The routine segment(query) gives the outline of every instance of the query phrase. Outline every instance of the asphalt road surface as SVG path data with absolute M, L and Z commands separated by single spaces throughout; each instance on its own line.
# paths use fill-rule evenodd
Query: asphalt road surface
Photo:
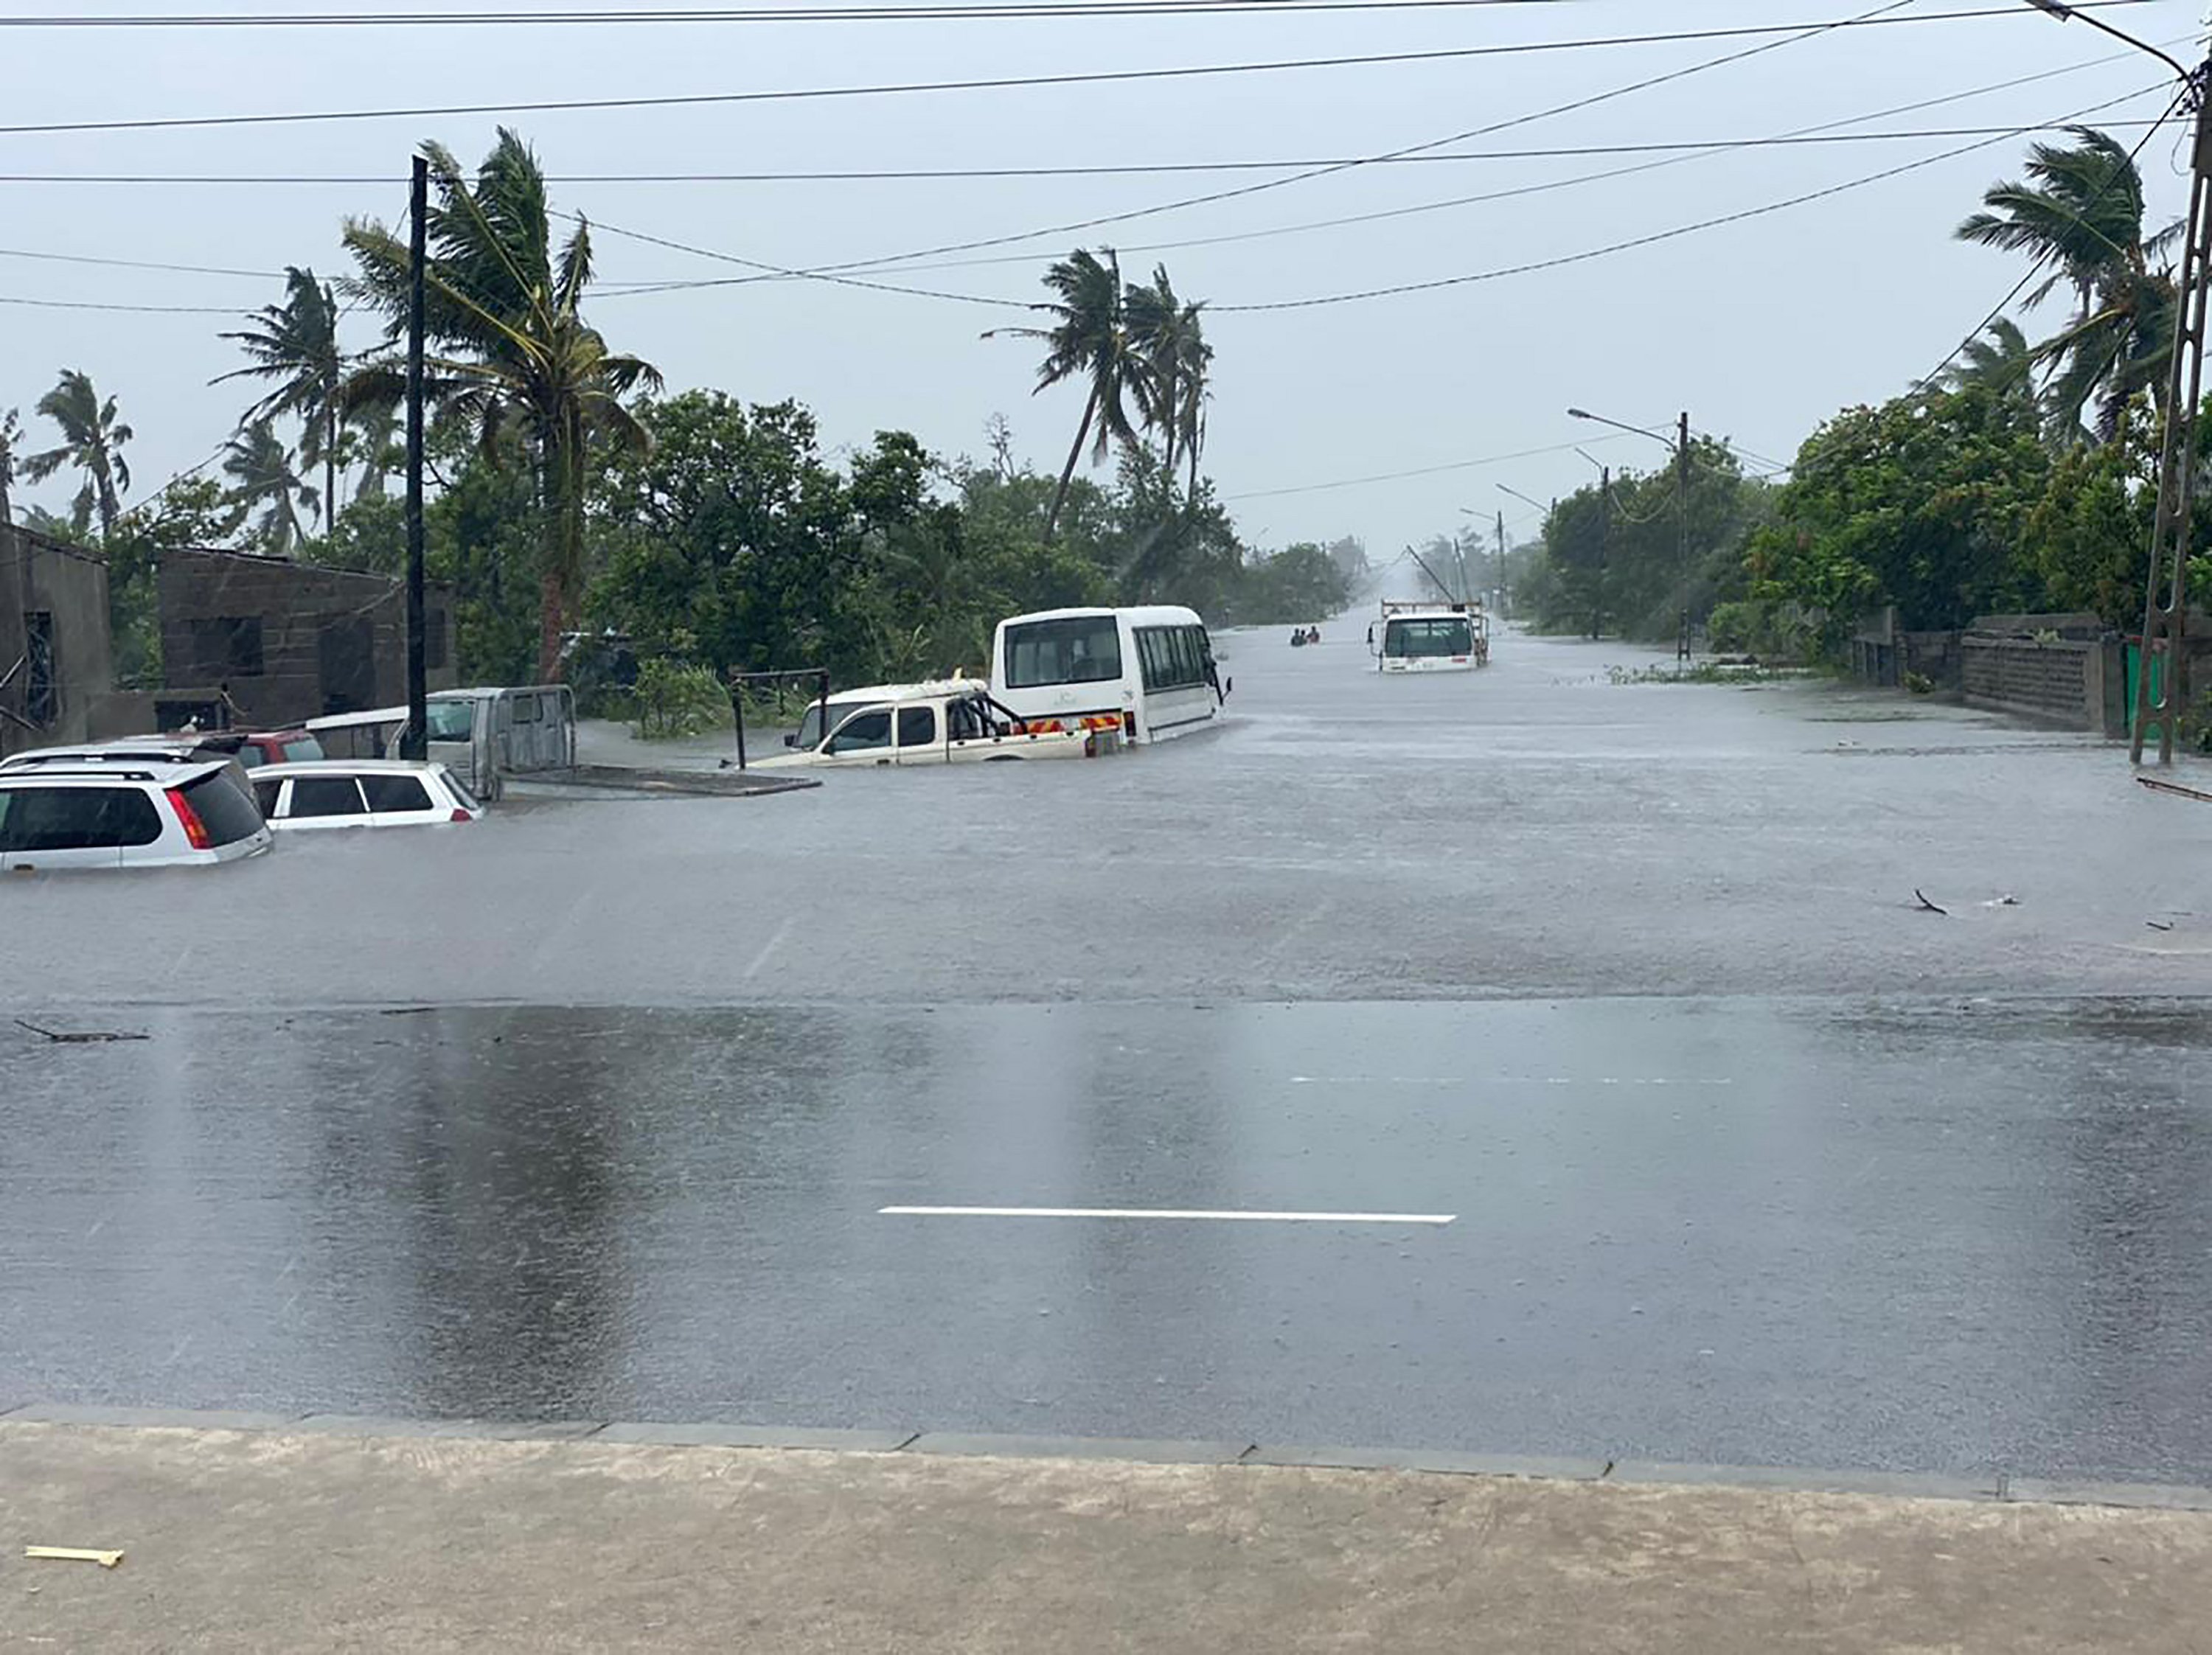
M 41 1028 L 149 1037 L 83 1044 L 0 1031 L 0 1397 L 505 1417 L 620 1417 L 1411 1446 L 1822 1466 L 2212 1479 L 2212 1027 L 2205 809 L 2135 790 L 2112 749 L 1918 702 L 1799 685 L 1722 688 L 1610 683 L 1621 650 L 1509 639 L 1480 678 L 1381 683 L 1343 627 L 1317 651 L 1232 639 L 1235 727 L 1114 762 L 836 778 L 819 792 L 762 800 L 560 803 L 506 812 L 479 831 L 330 836 L 218 874 L 20 882 L 0 894 L 9 930 L 0 997 Z

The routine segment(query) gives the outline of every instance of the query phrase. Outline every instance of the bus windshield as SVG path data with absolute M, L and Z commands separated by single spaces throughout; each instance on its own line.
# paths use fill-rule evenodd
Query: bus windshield
M 1005 685 L 1015 690 L 1070 683 L 1117 681 L 1122 672 L 1117 617 L 1110 614 L 1033 621 L 1009 627 L 1006 635 Z
M 1471 623 L 1462 616 L 1392 620 L 1387 624 L 1382 652 L 1391 658 L 1462 657 L 1472 653 L 1473 640 Z

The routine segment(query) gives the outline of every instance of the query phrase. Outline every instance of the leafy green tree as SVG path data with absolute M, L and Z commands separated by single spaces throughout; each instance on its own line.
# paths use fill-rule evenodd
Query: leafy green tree
M 1086 442 L 1092 443 L 1092 464 L 1103 463 L 1115 441 L 1132 447 L 1139 441 L 1128 409 L 1146 367 L 1128 328 L 1125 293 L 1116 255 L 1109 248 L 1103 261 L 1087 250 L 1080 249 L 1049 266 L 1043 281 L 1056 298 L 1045 307 L 1057 318 L 1051 327 L 995 330 L 986 337 L 1001 334 L 1044 342 L 1048 350 L 1038 371 L 1038 392 L 1071 379 L 1082 379 L 1088 389 L 1084 412 L 1045 521 L 1046 537 L 1055 533 L 1073 474 Z
M 1978 387 L 1844 411 L 1826 422 L 1800 450 L 1791 479 L 1777 494 L 1774 521 L 1753 536 L 1747 558 L 1752 597 L 1802 605 L 1819 616 L 1817 640 L 1826 652 L 1837 653 L 1863 610 L 1893 603 L 1911 628 L 1961 627 L 1977 613 L 2033 607 L 2040 590 L 2031 562 L 2021 552 L 2027 515 L 2045 492 L 2053 461 L 2039 440 L 2033 414 L 2017 401 Z
M 2025 549 L 2041 592 L 2030 606 L 2037 610 L 2093 612 L 2115 629 L 2133 634 L 2141 625 L 2154 523 L 2161 430 L 2147 396 L 2139 396 L 2124 416 L 2116 441 L 2063 452 L 2053 464 L 2042 497 L 2027 513 L 2021 531 Z M 2200 594 L 2212 587 L 2212 500 L 2200 493 L 2196 506 L 2189 589 Z M 2197 426 L 2200 467 L 2212 458 L 2212 422 L 2201 414 Z
M 641 655 L 697 654 L 718 671 L 856 665 L 866 652 L 841 621 L 841 603 L 862 571 L 861 544 L 844 482 L 821 458 L 814 417 L 795 403 L 750 408 L 720 392 L 694 391 L 642 404 L 638 415 L 652 442 L 613 458 L 600 512 L 611 554 L 593 594 L 592 611 L 632 639 Z
M 2126 149 L 2104 132 L 2076 126 L 2071 144 L 2040 142 L 2031 147 L 2023 179 L 1997 184 L 1984 195 L 1986 210 L 1969 216 L 1956 231 L 1960 239 L 2048 262 L 2052 272 L 2029 292 L 2026 301 L 2032 307 L 2063 284 L 2077 299 L 2069 325 L 2036 348 L 2036 360 L 2054 361 L 2058 371 L 2048 393 L 2052 415 L 2063 435 L 2079 435 L 2086 412 L 2094 407 L 2095 429 L 2106 440 L 2116 434 L 2121 409 L 2138 390 L 2157 390 L 2172 348 L 2175 324 L 2173 278 L 2158 262 L 2177 237 L 2178 226 L 2146 236 L 2143 181 Z
M 71 506 L 71 523 L 81 537 L 96 517 L 103 539 L 112 533 L 121 512 L 120 497 L 131 488 L 131 473 L 121 450 L 135 433 L 118 417 L 115 397 L 100 398 L 88 374 L 77 370 L 63 370 L 55 387 L 40 398 L 35 409 L 59 427 L 64 440 L 56 447 L 21 458 L 17 470 L 27 482 L 41 482 L 65 467 L 82 471 L 85 479 Z
M 337 483 L 342 415 L 340 391 L 347 364 L 337 337 L 338 308 L 333 289 L 305 268 L 287 267 L 285 300 L 258 311 L 245 330 L 224 332 L 219 336 L 239 343 L 250 360 L 249 366 L 217 377 L 215 385 L 245 377 L 275 383 L 241 417 L 240 430 L 283 416 L 296 416 L 301 423 L 301 458 L 305 465 L 324 470 L 324 484 L 320 495 L 326 526 L 337 508 Z
M 1226 624 L 1278 626 L 1309 622 L 1342 613 L 1352 598 L 1350 583 L 1328 549 L 1315 543 L 1297 543 L 1277 553 L 1248 561 L 1243 565 L 1224 609 L 1213 617 Z
M 643 452 L 651 439 L 624 399 L 660 384 L 659 371 L 638 357 L 613 352 L 580 311 L 592 274 L 591 235 L 582 221 L 555 254 L 544 171 L 516 134 L 504 129 L 471 180 L 442 147 L 426 145 L 436 196 L 428 217 L 425 329 L 441 353 L 426 364 L 427 391 L 447 415 L 469 420 L 479 428 L 487 452 L 526 455 L 542 520 L 538 676 L 550 678 L 561 670 L 562 634 L 576 616 L 586 574 L 586 523 L 595 456 L 606 450 Z M 391 319 L 394 338 L 404 329 L 411 263 L 406 239 L 375 221 L 349 220 L 343 239 L 360 266 L 356 290 Z M 360 371 L 348 385 L 347 405 L 393 404 L 404 390 L 403 364 L 390 356 Z
M 225 444 L 221 469 L 233 482 L 228 494 L 233 513 L 223 532 L 234 533 L 258 512 L 260 515 L 253 528 L 253 541 L 264 551 L 280 556 L 292 552 L 307 538 L 300 513 L 316 510 L 319 499 L 317 491 L 300 478 L 290 451 L 265 415 L 233 435 Z

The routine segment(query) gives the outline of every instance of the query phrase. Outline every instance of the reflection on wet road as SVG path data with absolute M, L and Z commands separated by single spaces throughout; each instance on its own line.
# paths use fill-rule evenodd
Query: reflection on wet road
M 2212 1477 L 2212 1034 L 2199 1008 L 2173 1002 L 1751 999 L 1462 1004 L 764 1007 L 682 1011 L 490 1009 L 240 1017 L 112 1009 L 70 1026 L 143 1030 L 149 1041 L 60 1048 L 12 1030 L 0 1047 L 0 1404 L 32 1398 L 465 1416 L 668 1418 L 1641 1454 L 1662 1459 Z M 885 1207 L 1015 1207 L 1449 1216 L 1449 1223 L 887 1215 Z

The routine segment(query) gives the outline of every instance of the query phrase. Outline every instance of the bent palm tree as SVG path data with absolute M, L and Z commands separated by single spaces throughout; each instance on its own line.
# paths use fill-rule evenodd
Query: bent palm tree
M 2146 238 L 2142 180 L 2127 149 L 2103 132 L 2077 126 L 2072 145 L 2039 143 L 2031 147 L 2024 181 L 2001 182 L 1984 196 L 1987 210 L 1969 216 L 1955 232 L 1960 239 L 2027 254 L 2051 271 L 2027 294 L 2031 308 L 2062 285 L 2071 287 L 2078 300 L 2073 320 L 2057 335 L 2035 348 L 2035 359 L 2059 365 L 2050 392 L 2051 419 L 2062 432 L 2079 433 L 2085 409 L 2095 405 L 2097 431 L 2109 439 L 2130 397 L 2146 386 L 2158 390 L 2175 330 L 2173 282 L 2170 270 L 2157 264 L 2179 233 L 2178 225 Z
M 345 362 L 337 336 L 338 309 L 331 286 L 318 282 L 312 270 L 288 266 L 286 300 L 257 312 L 248 330 L 222 333 L 221 337 L 239 343 L 252 362 L 210 382 L 218 384 L 246 376 L 276 383 L 268 393 L 246 411 L 240 429 L 279 415 L 297 415 L 303 424 L 300 458 L 309 466 L 321 465 L 325 475 L 321 497 L 325 525 L 337 508 L 336 476 L 341 416 L 339 391 Z
M 1088 378 L 1089 391 L 1082 419 L 1058 482 L 1044 529 L 1048 540 L 1054 534 L 1077 463 L 1087 440 L 1092 440 L 1092 464 L 1103 462 L 1115 440 L 1133 446 L 1138 440 L 1126 406 L 1142 371 L 1127 326 L 1124 294 L 1116 254 L 1108 248 L 1104 263 L 1088 250 L 1080 249 L 1049 267 L 1043 280 L 1058 299 L 1042 306 L 1058 318 L 1051 327 L 994 330 L 986 338 L 1000 333 L 1045 342 L 1048 347 L 1035 392 L 1080 375 Z
M 22 458 L 19 473 L 28 481 L 40 482 L 68 465 L 84 471 L 85 480 L 71 506 L 73 530 L 82 536 L 96 514 L 103 538 L 111 534 L 120 512 L 120 496 L 130 489 L 131 475 L 120 448 L 134 436 L 131 427 L 118 419 L 115 398 L 100 399 L 89 377 L 78 370 L 63 370 L 55 388 L 42 396 L 35 410 L 61 427 L 64 441 L 57 447 Z
M 294 465 L 293 456 L 266 416 L 231 436 L 224 448 L 222 470 L 234 482 L 229 493 L 233 511 L 225 531 L 234 531 L 258 510 L 262 513 L 254 529 L 254 539 L 264 550 L 280 556 L 289 552 L 307 538 L 299 512 L 314 510 L 319 501 L 315 489 L 303 482 Z
M 2018 324 L 2008 318 L 1999 318 L 1960 349 L 1959 361 L 1943 374 L 1943 382 L 1950 390 L 1978 385 L 2001 391 L 2009 391 L 2027 384 L 2037 355 Z
M 589 227 L 582 219 L 555 257 L 543 169 L 515 133 L 505 129 L 471 180 L 442 146 L 425 145 L 436 193 L 426 226 L 429 256 L 424 270 L 426 331 L 441 353 L 425 361 L 426 393 L 447 413 L 477 425 L 487 453 L 498 456 L 517 440 L 530 458 L 543 518 L 539 673 L 549 679 L 559 670 L 561 636 L 575 614 L 583 585 L 588 462 L 595 445 L 611 444 L 643 452 L 651 440 L 623 399 L 662 383 L 657 369 L 637 357 L 612 352 L 580 312 L 592 272 Z M 411 262 L 406 240 L 377 221 L 352 219 L 343 235 L 361 269 L 353 288 L 390 318 L 395 338 L 405 324 Z M 353 375 L 341 396 L 347 406 L 394 405 L 404 391 L 403 364 L 389 356 Z

